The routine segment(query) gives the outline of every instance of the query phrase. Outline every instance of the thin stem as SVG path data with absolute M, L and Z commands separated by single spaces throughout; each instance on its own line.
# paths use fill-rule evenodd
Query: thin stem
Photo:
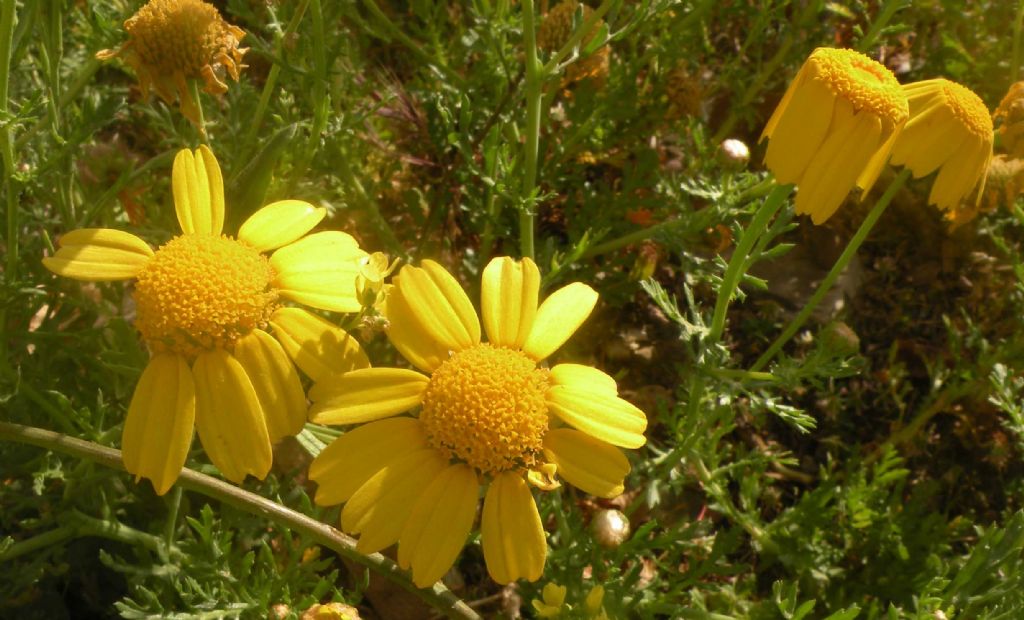
M 533 259 L 535 255 L 534 246 L 534 212 L 536 201 L 536 183 L 541 122 L 542 83 L 545 75 L 540 65 L 537 54 L 536 30 L 533 0 L 523 0 L 522 5 L 523 32 L 525 52 L 525 95 L 527 111 L 527 122 L 525 138 L 524 167 L 524 178 L 521 193 L 524 202 L 520 205 L 520 249 L 522 257 Z
M 248 132 L 243 142 L 242 153 L 247 153 L 250 146 L 254 143 L 257 134 L 262 124 L 263 118 L 269 105 L 270 98 L 276 90 L 276 82 L 282 66 L 279 62 L 275 62 L 270 68 Z M 284 53 L 284 43 L 296 30 L 311 0 L 302 0 L 288 24 L 284 33 L 278 38 L 275 53 L 279 59 Z
M 208 136 L 205 127 L 205 119 L 198 84 L 198 80 L 194 79 L 189 79 L 190 97 L 192 98 L 197 111 L 197 127 L 201 142 L 205 144 L 209 144 Z
M 182 486 L 176 486 L 172 489 L 169 504 L 169 509 L 165 526 L 164 537 L 164 545 L 168 551 L 173 547 L 175 535 L 178 514 L 182 498 L 183 490 Z
M 898 11 L 909 3 L 905 4 L 903 0 L 886 0 L 877 16 L 870 26 L 869 30 L 857 45 L 857 50 L 863 52 L 867 52 L 884 29 Z
M 904 169 L 896 176 L 868 214 L 832 268 L 819 285 L 811 297 L 799 313 L 769 347 L 749 369 L 753 372 L 765 367 L 791 338 L 803 325 L 833 285 L 853 257 L 897 192 L 911 175 L 909 169 Z
M 285 529 L 299 533 L 349 559 L 368 568 L 421 598 L 426 603 L 446 614 L 449 618 L 479 620 L 479 615 L 453 594 L 440 582 L 427 589 L 416 588 L 405 573 L 392 561 L 379 553 L 365 555 L 356 550 L 356 541 L 332 527 L 260 496 L 211 477 L 186 468 L 182 472 L 176 484 L 248 513 L 271 520 Z M 0 439 L 32 445 L 89 460 L 119 471 L 125 471 L 120 451 L 42 429 L 3 422 L 0 422 Z
M 709 332 L 706 341 L 715 344 L 720 338 L 724 330 L 728 307 L 732 297 L 743 275 L 743 266 L 747 263 L 747 258 L 756 241 L 766 229 L 772 218 L 781 207 L 792 190 L 792 185 L 776 185 L 767 196 L 751 222 L 743 232 L 729 262 L 718 294 Z
M 19 217 L 16 192 L 18 184 L 15 175 L 14 152 L 12 146 L 12 129 L 17 125 L 12 123 L 3 123 L 0 127 L 0 148 L 6 181 L 6 248 L 7 256 L 5 273 L 8 281 L 12 281 L 16 278 L 19 259 L 19 237 L 18 233 Z M 0 116 L 6 117 L 8 113 L 9 87 L 11 56 L 15 19 L 16 0 L 2 0 L 0 7 Z
M 608 253 L 638 242 L 648 239 L 664 231 L 669 230 L 684 223 L 680 220 L 676 219 L 658 223 L 648 227 L 622 236 L 617 238 L 594 246 L 586 250 L 581 256 L 582 259 L 592 258 L 592 257 Z
M 1014 23 L 1013 30 L 1012 47 L 1010 61 L 1010 69 L 1009 82 L 1012 84 L 1020 79 L 1020 55 L 1022 32 L 1024 28 L 1024 0 L 1022 0 L 1018 3 L 1018 7 Z

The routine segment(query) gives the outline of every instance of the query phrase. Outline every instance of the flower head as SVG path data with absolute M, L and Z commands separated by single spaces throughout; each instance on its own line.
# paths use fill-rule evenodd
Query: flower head
M 945 210 L 950 219 L 964 219 L 958 216 L 960 203 L 980 184 L 983 189 L 985 175 L 992 157 L 993 125 L 988 109 L 977 95 L 962 85 L 943 79 L 934 79 L 908 84 L 903 87 L 910 105 L 910 119 L 894 145 L 891 160 L 894 165 L 903 165 L 910 169 L 914 177 L 922 177 L 938 170 L 928 201 Z M 971 216 L 976 213 L 982 190 L 978 190 L 972 209 L 967 209 Z
M 315 500 L 321 506 L 346 502 L 340 519 L 344 530 L 360 535 L 358 549 L 369 554 L 397 542 L 399 565 L 412 569 L 414 583 L 423 588 L 440 578 L 452 566 L 473 525 L 481 486 L 486 486 L 481 523 L 483 554 L 491 576 L 500 583 L 541 577 L 546 557 L 546 540 L 530 485 L 544 491 L 557 488 L 556 474 L 588 493 L 608 498 L 620 494 L 630 464 L 619 448 L 638 448 L 645 443 L 646 416 L 618 395 L 615 380 L 597 369 L 577 364 L 559 364 L 550 369 L 538 365 L 564 343 L 588 317 L 598 298 L 590 287 L 577 282 L 558 290 L 538 306 L 540 274 L 532 260 L 518 262 L 506 257 L 492 260 L 482 274 L 482 320 L 489 342 L 481 342 L 481 321 L 461 286 L 442 266 L 430 261 L 401 269 L 384 304 L 390 341 L 417 370 L 390 368 L 359 369 L 317 381 L 310 392 L 312 421 L 329 424 L 362 424 L 328 446 L 311 465 L 310 478 L 319 484 Z M 415 416 L 397 416 L 416 408 Z
M 182 113 L 195 124 L 199 126 L 199 110 L 188 88 L 187 80 L 195 79 L 204 81 L 204 91 L 213 94 L 223 94 L 228 87 L 224 80 L 224 72 L 237 82 L 243 65 L 242 58 L 247 49 L 238 47 L 245 31 L 226 22 L 214 6 L 201 0 L 151 0 L 124 23 L 129 40 L 117 50 L 102 50 L 96 57 L 103 60 L 120 55 L 135 71 L 144 96 L 153 88 L 168 105 L 179 99 Z
M 565 0 L 554 7 L 543 17 L 537 31 L 537 42 L 540 48 L 550 53 L 556 52 L 569 41 L 574 33 L 574 19 L 578 10 L 582 12 L 581 24 L 593 13 L 593 9 L 575 0 Z M 607 78 L 609 71 L 609 58 L 610 50 L 606 44 L 589 54 L 584 56 L 568 66 L 564 80 L 565 85 L 590 79 L 600 83 Z M 594 25 L 592 31 L 586 34 L 581 42 L 581 47 L 588 45 L 594 38 L 604 24 L 603 20 L 598 20 Z
M 822 223 L 834 213 L 855 185 L 866 193 L 875 182 L 889 155 L 894 141 L 909 116 L 907 100 L 892 72 L 879 63 L 856 51 L 845 49 L 818 48 L 809 57 L 791 84 L 763 131 L 762 138 L 769 138 L 765 162 L 780 183 L 796 183 L 799 189 L 795 203 L 796 213 L 809 214 L 816 225 Z
M 306 403 L 295 364 L 314 379 L 341 370 L 369 366 L 360 346 L 342 330 L 303 309 L 284 306 L 285 299 L 332 311 L 351 312 L 360 309 L 354 284 L 364 253 L 351 236 L 337 231 L 308 234 L 324 217 L 325 210 L 296 199 L 276 202 L 258 210 L 242 225 L 237 237 L 223 235 L 224 199 L 221 171 L 213 154 L 205 145 L 196 151 L 181 150 L 174 160 L 172 181 L 176 213 L 183 232 L 154 251 L 141 238 L 115 229 L 78 229 L 60 237 L 58 253 L 42 260 L 47 268 L 59 275 L 86 281 L 135 280 L 136 324 L 152 355 L 132 398 L 122 437 L 123 459 L 128 472 L 149 479 L 161 495 L 175 482 L 186 458 L 195 428 L 210 459 L 229 480 L 240 482 L 248 473 L 263 479 L 271 466 L 271 444 L 302 429 L 306 416 Z M 271 325 L 276 338 L 265 331 Z

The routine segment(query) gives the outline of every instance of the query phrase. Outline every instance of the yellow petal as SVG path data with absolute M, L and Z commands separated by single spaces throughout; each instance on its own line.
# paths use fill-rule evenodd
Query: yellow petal
M 481 537 L 485 560 L 489 574 L 498 584 L 506 584 L 522 578 L 532 581 L 537 580 L 543 572 L 547 551 L 545 535 L 536 505 L 528 486 L 522 477 L 513 472 L 505 472 L 495 477 L 486 494 L 481 522 Z
M 427 448 L 404 456 L 389 464 L 375 474 L 354 493 L 344 507 L 341 517 L 342 527 L 348 532 L 361 535 L 356 548 L 363 553 L 373 553 L 397 542 L 415 504 L 424 491 L 447 465 L 446 459 L 435 449 Z
M 855 113 L 851 104 L 842 98 L 836 102 L 830 134 L 819 149 L 802 179 L 794 205 L 797 213 L 810 215 L 814 224 L 821 224 L 835 212 L 853 188 L 857 178 L 867 166 L 872 156 L 881 145 L 881 122 L 879 118 L 865 111 Z
M 272 316 L 270 321 L 278 340 L 284 349 L 300 369 L 316 382 L 333 374 L 370 366 L 369 361 L 358 342 L 348 333 L 328 321 L 305 310 L 297 308 L 279 308 Z
M 620 398 L 557 385 L 547 391 L 547 400 L 552 412 L 568 424 L 596 438 L 616 446 L 628 448 L 638 448 L 646 442 L 643 432 L 647 424 L 646 415 L 630 403 Z
M 196 425 L 202 445 L 213 463 L 228 480 L 240 484 L 249 473 L 262 480 L 268 472 L 272 461 L 271 445 L 264 416 L 256 393 L 242 365 L 224 350 L 217 349 L 200 354 L 194 362 L 193 371 L 196 388 Z
M 419 268 L 407 264 L 394 279 L 394 284 L 411 308 L 413 316 L 422 330 L 448 350 L 455 351 L 463 350 L 480 342 L 480 325 L 475 311 L 466 293 L 455 278 L 436 262 L 425 260 Z
M 540 280 L 539 270 L 531 259 L 526 258 L 519 262 L 507 257 L 499 257 L 489 262 L 482 275 L 481 310 L 484 326 L 490 342 L 495 345 L 518 349 L 522 347 L 530 333 L 537 311 Z
M 902 126 L 898 126 L 892 129 L 890 133 L 886 134 L 887 129 L 883 127 L 882 137 L 884 141 L 871 157 L 867 165 L 857 178 L 855 185 L 862 190 L 860 197 L 861 201 L 872 188 L 891 157 L 892 151 L 902 130 Z
M 355 280 L 360 268 L 359 262 L 366 254 L 352 236 L 339 231 L 325 231 L 309 235 L 277 250 L 270 256 L 270 263 L 276 274 L 273 286 L 284 296 L 294 301 L 321 309 L 340 312 L 356 312 L 362 308 L 356 293 Z
M 428 448 L 426 436 L 420 421 L 409 417 L 398 417 L 362 425 L 346 433 L 327 446 L 310 465 L 309 478 L 318 484 L 314 501 L 319 505 L 333 505 L 347 501 L 364 483 L 386 466 L 408 454 Z
M 772 136 L 778 124 L 779 120 L 785 113 L 795 93 L 802 85 L 809 75 L 808 65 L 805 64 L 798 72 L 787 88 L 785 93 L 766 124 L 764 130 L 759 138 L 759 142 Z
M 59 240 L 59 249 L 53 257 L 43 258 L 44 267 L 59 275 L 79 280 L 92 281 L 107 281 L 131 279 L 145 266 L 154 253 L 144 241 L 132 234 L 120 230 L 87 228 L 75 230 L 65 234 Z
M 175 482 L 184 464 L 192 441 L 195 415 L 195 388 L 191 370 L 183 357 L 173 354 L 162 354 L 154 357 L 145 368 L 133 394 L 122 436 L 122 457 L 127 471 L 136 476 L 151 479 L 157 495 L 163 495 Z
M 450 569 L 464 546 L 473 524 L 479 497 L 479 482 L 471 467 L 464 464 L 454 464 L 442 471 L 425 490 L 414 507 L 400 536 L 398 551 L 398 563 L 403 568 L 412 568 L 413 580 L 418 587 L 425 588 L 437 581 Z
M 180 150 L 175 158 L 172 169 L 172 186 L 177 217 L 182 230 L 186 233 L 218 235 L 222 233 L 224 213 L 223 182 L 219 166 L 215 157 L 208 147 L 202 145 L 194 154 L 188 149 Z
M 326 209 L 316 207 L 307 202 L 299 200 L 281 200 L 270 204 L 256 211 L 240 228 L 238 238 L 262 252 L 282 247 L 300 239 L 316 226 L 326 216 Z
M 617 396 L 617 385 L 614 379 L 605 373 L 595 368 L 584 365 L 567 363 L 554 366 L 550 372 L 550 377 L 554 385 L 562 385 L 611 397 Z
M 567 428 L 551 429 L 544 437 L 544 451 L 549 460 L 557 465 L 558 474 L 571 484 L 586 492 L 599 497 L 610 498 L 621 494 L 624 489 L 624 479 L 630 470 L 629 462 L 623 453 L 617 448 L 577 430 Z
M 585 284 L 577 282 L 568 285 L 556 291 L 545 300 L 539 309 L 530 333 L 523 347 L 523 351 L 532 358 L 539 361 L 548 357 L 573 335 L 591 313 L 598 299 L 598 293 Z
M 385 299 L 383 312 L 387 319 L 386 333 L 393 346 L 400 352 L 403 357 L 419 369 L 429 373 L 436 369 L 449 357 L 450 349 L 443 343 L 433 337 L 431 333 L 421 327 L 418 316 L 400 289 L 393 286 Z
M 942 168 L 934 181 L 929 198 L 930 203 L 944 209 L 953 209 L 968 196 L 981 178 L 983 167 L 991 156 L 992 148 L 991 142 L 986 142 L 972 135 L 969 139 L 965 140 L 961 148 L 952 155 Z
M 773 173 L 779 183 L 799 183 L 826 137 L 832 130 L 830 126 L 833 108 L 836 98 L 824 84 L 812 79 L 806 79 L 794 92 L 788 105 L 779 118 L 769 142 L 764 163 Z
M 268 434 L 272 444 L 285 437 L 294 435 L 301 431 L 306 420 L 306 400 L 297 370 L 279 342 L 263 330 L 256 329 L 239 340 L 235 347 L 234 356 L 243 367 L 253 386 L 265 416 Z
M 407 411 L 421 404 L 423 395 L 430 379 L 416 371 L 394 368 L 366 368 L 326 377 L 316 382 L 309 394 L 313 404 L 309 412 L 310 420 L 319 424 L 340 425 L 367 422 L 392 416 Z
M 197 151 L 196 166 L 204 167 L 209 190 L 211 227 L 212 234 L 219 235 L 223 232 L 223 226 L 225 215 L 225 205 L 222 173 L 218 162 L 211 149 L 205 145 L 201 145 Z

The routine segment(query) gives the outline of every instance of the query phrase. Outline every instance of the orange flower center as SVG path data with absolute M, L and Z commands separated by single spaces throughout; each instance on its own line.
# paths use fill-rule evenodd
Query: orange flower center
M 507 470 L 533 467 L 542 448 L 543 438 L 548 428 L 548 409 L 545 394 L 550 385 L 549 371 L 540 368 L 522 352 L 485 344 L 480 344 L 455 353 L 433 373 L 424 397 L 420 418 L 426 428 L 429 441 L 436 448 L 452 458 L 464 461 L 482 473 L 494 475 Z
M 264 327 L 275 307 L 277 293 L 270 286 L 274 274 L 267 258 L 250 246 L 227 236 L 187 234 L 174 238 L 159 249 L 138 275 L 134 296 L 137 308 L 136 326 L 153 351 L 173 351 L 191 358 L 204 350 L 216 348 L 231 348 L 237 340 L 255 328 Z

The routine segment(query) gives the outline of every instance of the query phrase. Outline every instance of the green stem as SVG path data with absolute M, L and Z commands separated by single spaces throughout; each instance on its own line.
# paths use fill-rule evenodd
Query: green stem
M 197 79 L 189 79 L 190 97 L 192 98 L 197 110 L 198 121 L 197 126 L 201 142 L 208 145 L 209 141 L 207 133 L 205 129 L 205 118 Z
M 868 214 L 834 265 L 796 317 L 789 324 L 785 329 L 751 367 L 749 371 L 757 371 L 765 367 L 791 338 L 803 325 L 833 285 L 853 257 L 897 192 L 910 176 L 910 169 L 904 169 L 896 176 Z
M 739 369 L 717 368 L 709 367 L 704 370 L 710 374 L 718 378 L 733 379 L 743 382 L 754 381 L 773 382 L 779 380 L 773 374 L 766 372 L 751 371 Z
M 14 124 L 4 123 L 0 130 L 0 153 L 2 157 L 6 182 L 6 264 L 5 276 L 8 282 L 16 279 L 19 256 L 19 251 L 17 185 L 15 174 L 13 143 L 11 134 Z M 0 0 L 0 65 L 0 116 L 6 117 L 8 112 L 9 88 L 11 56 L 15 19 L 16 0 Z
M 683 224 L 681 220 L 676 219 L 658 223 L 648 227 L 622 236 L 617 238 L 594 246 L 586 250 L 580 257 L 585 259 L 611 252 L 632 244 L 648 239 L 662 232 Z
M 182 486 L 176 486 L 172 489 L 169 501 L 169 509 L 164 532 L 164 542 L 165 548 L 169 551 L 173 547 L 174 543 L 177 520 L 183 493 Z
M 776 185 L 767 196 L 751 222 L 743 232 L 729 262 L 718 294 L 709 332 L 707 336 L 707 342 L 715 343 L 720 339 L 724 329 L 728 307 L 743 275 L 743 266 L 747 263 L 747 258 L 756 241 L 765 230 L 772 218 L 781 207 L 792 190 L 792 185 Z
M 275 62 L 270 68 L 247 134 L 243 142 L 242 153 L 248 153 L 255 140 L 265 114 L 269 105 L 270 99 L 276 90 L 278 76 L 281 70 L 280 62 Z M 284 31 L 276 42 L 275 54 L 280 59 L 283 55 L 285 42 L 296 30 L 311 0 L 302 0 Z
M 869 30 L 857 45 L 857 50 L 863 52 L 867 52 L 884 29 L 899 10 L 905 6 L 904 0 L 886 0 L 871 26 Z
M 211 477 L 186 468 L 182 472 L 176 484 L 248 513 L 265 518 L 288 530 L 299 533 L 349 559 L 383 576 L 402 588 L 420 597 L 423 601 L 446 614 L 449 618 L 478 620 L 480 616 L 439 582 L 426 589 L 416 588 L 405 573 L 392 561 L 379 553 L 365 555 L 356 550 L 356 541 L 332 527 L 267 499 Z M 89 460 L 119 471 L 125 471 L 120 451 L 42 429 L 0 422 L 0 439 L 31 445 Z
M 77 537 L 77 528 L 67 525 L 62 525 L 54 529 L 13 544 L 0 554 L 0 562 L 8 562 L 18 557 L 36 552 L 46 548 Z
M 534 246 L 534 211 L 536 203 L 536 183 L 541 122 L 542 83 L 545 75 L 540 65 L 537 54 L 535 15 L 533 0 L 523 0 L 522 5 L 523 32 L 525 52 L 525 94 L 527 113 L 524 160 L 524 178 L 521 193 L 523 201 L 520 207 L 520 249 L 522 257 L 533 259 L 535 255 Z
M 1009 82 L 1012 84 L 1020 79 L 1020 55 L 1022 32 L 1024 28 L 1024 0 L 1018 2 L 1018 7 L 1014 23 L 1013 30 L 1012 47 L 1010 61 L 1010 69 Z

